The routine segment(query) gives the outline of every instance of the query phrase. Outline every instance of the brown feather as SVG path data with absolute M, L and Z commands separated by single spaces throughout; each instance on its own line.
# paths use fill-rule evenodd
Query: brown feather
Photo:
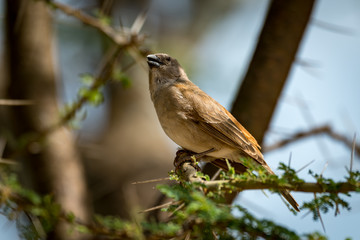
M 255 139 L 225 108 L 190 81 L 185 72 L 177 61 L 166 54 L 156 54 L 147 56 L 150 69 L 149 76 L 151 98 L 153 102 L 161 124 L 166 134 L 175 142 L 184 148 L 193 152 L 202 152 L 213 148 L 216 149 L 207 156 L 213 159 L 212 163 L 217 166 L 226 170 L 227 165 L 224 159 L 228 158 L 238 174 L 246 171 L 246 167 L 241 163 L 241 157 L 251 158 L 257 163 L 263 166 L 269 174 L 274 174 L 265 161 L 260 151 L 260 147 Z M 298 206 L 296 202 L 288 191 L 284 189 L 281 193 L 288 202 L 298 211 Z
M 189 100 L 189 105 L 194 107 L 187 114 L 188 118 L 197 123 L 202 130 L 211 136 L 244 153 L 244 157 L 250 157 L 262 165 L 267 165 L 259 149 L 259 146 L 256 140 L 251 135 L 225 108 L 216 101 L 201 90 L 195 85 L 190 82 L 193 86 L 190 88 L 181 87 L 182 83 L 177 85 L 185 99 Z M 235 161 L 238 159 L 233 159 L 231 160 Z

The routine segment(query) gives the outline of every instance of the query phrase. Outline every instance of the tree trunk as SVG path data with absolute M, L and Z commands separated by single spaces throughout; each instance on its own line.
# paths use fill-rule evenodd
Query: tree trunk
M 261 34 L 260 34 L 256 49 L 246 75 L 243 81 L 236 97 L 231 111 L 234 116 L 254 137 L 261 144 L 271 120 L 272 116 L 291 67 L 296 55 L 298 48 L 311 15 L 314 0 L 273 0 L 270 5 Z M 205 164 L 204 172 L 211 176 L 216 171 L 216 167 L 210 164 Z M 231 203 L 237 194 L 230 194 L 226 196 L 227 202 Z
M 246 75 L 239 90 L 233 105 L 232 112 L 237 119 L 255 138 L 261 144 L 269 125 L 274 111 L 282 90 L 287 78 L 305 30 L 311 15 L 314 0 L 274 0 L 270 5 L 266 19 L 254 54 Z
M 12 153 L 22 164 L 22 180 L 26 185 L 30 186 L 40 193 L 45 194 L 52 194 L 65 212 L 73 212 L 81 220 L 85 221 L 88 216 L 87 205 L 86 186 L 83 175 L 83 170 L 72 134 L 63 126 L 43 137 L 40 142 L 38 138 L 32 138 L 58 121 L 60 115 L 57 107 L 56 86 L 56 79 L 53 56 L 52 21 L 50 14 L 45 2 L 41 1 L 17 0 L 7 0 L 7 53 L 9 69 L 9 80 L 8 97 L 12 99 L 26 99 L 33 100 L 34 104 L 30 106 L 14 107 L 10 109 L 11 117 L 10 128 L 16 140 L 12 147 Z M 64 224 L 59 222 L 54 232 L 48 235 L 48 239 L 72 239 Z M 26 149 L 22 148 L 24 142 L 28 143 Z

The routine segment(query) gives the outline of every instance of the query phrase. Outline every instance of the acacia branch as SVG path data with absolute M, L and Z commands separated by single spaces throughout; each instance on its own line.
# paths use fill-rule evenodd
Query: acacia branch
M 312 182 L 286 183 L 281 183 L 270 180 L 263 181 L 265 180 L 257 180 L 222 180 L 202 182 L 210 189 L 217 188 L 227 184 L 232 187 L 237 191 L 250 190 L 270 189 L 279 190 L 287 190 L 300 192 L 315 193 L 345 193 L 359 191 L 360 187 L 360 182 L 353 183 L 345 182 L 338 182 L 334 184 L 320 184 L 316 182 Z
M 56 2 L 46 2 L 51 6 L 62 11 L 67 14 L 76 18 L 85 24 L 97 29 L 115 43 L 116 47 L 110 54 L 95 80 L 89 88 L 89 91 L 98 91 L 100 87 L 106 84 L 112 75 L 114 66 L 119 55 L 123 50 L 137 48 L 142 44 L 145 39 L 145 35 L 139 34 L 145 20 L 145 15 L 141 15 L 135 20 L 131 29 L 123 27 L 119 30 L 117 30 L 110 26 L 103 23 L 98 19 L 88 15 L 79 10 L 74 9 L 64 4 Z M 58 122 L 43 130 L 33 141 L 38 141 L 46 136 L 58 128 L 66 124 L 73 119 L 76 115 L 89 100 L 86 96 L 80 96 L 67 112 L 60 118 Z
M 122 47 L 119 47 L 114 50 L 111 53 L 104 65 L 99 74 L 95 79 L 91 86 L 89 87 L 89 91 L 98 91 L 101 86 L 105 85 L 106 82 L 111 78 L 116 60 L 118 57 L 121 51 Z M 76 113 L 81 110 L 84 105 L 89 102 L 89 99 L 84 95 L 79 97 L 69 110 L 69 111 L 64 114 L 57 123 L 42 132 L 42 135 L 47 135 L 48 133 L 65 124 L 75 117 Z
M 103 23 L 97 19 L 86 14 L 79 10 L 70 7 L 64 4 L 57 2 L 49 2 L 48 4 L 56 9 L 58 9 L 70 16 L 74 17 L 79 20 L 85 24 L 94 28 L 100 31 L 117 45 L 122 46 L 134 45 L 138 45 L 143 42 L 146 36 L 138 34 L 141 28 L 137 26 L 130 29 L 123 27 L 119 30 L 116 30 L 112 27 Z M 138 31 L 132 31 L 132 29 L 136 29 Z M 135 21 L 134 25 L 135 24 L 139 21 Z
M 317 179 L 317 182 L 305 182 L 300 179 L 290 182 L 284 182 L 280 179 L 273 179 L 274 176 L 270 175 L 261 178 L 253 178 L 256 176 L 250 176 L 246 179 L 239 179 L 221 180 L 207 181 L 197 175 L 196 173 L 198 169 L 194 163 L 181 162 L 178 167 L 181 171 L 181 177 L 187 181 L 192 182 L 199 182 L 205 185 L 206 188 L 211 190 L 221 188 L 230 189 L 234 192 L 239 192 L 245 190 L 253 190 L 268 189 L 280 191 L 281 190 L 286 190 L 311 193 L 342 193 L 355 192 L 360 190 L 360 182 L 352 179 L 346 182 L 336 182 L 328 181 L 321 177 Z
M 264 147 L 263 152 L 267 152 L 283 147 L 287 145 L 306 138 L 309 137 L 322 134 L 325 134 L 333 139 L 343 143 L 344 144 L 351 149 L 354 148 L 355 152 L 360 156 L 360 146 L 359 144 L 355 144 L 345 136 L 335 132 L 327 125 L 323 126 L 322 126 L 311 129 L 307 131 L 304 131 L 296 133 L 290 137 L 272 145 Z

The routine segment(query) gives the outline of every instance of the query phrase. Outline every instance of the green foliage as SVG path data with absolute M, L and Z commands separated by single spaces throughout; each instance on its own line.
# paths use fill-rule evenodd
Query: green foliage
M 132 83 L 130 78 L 123 72 L 118 69 L 115 69 L 113 72 L 113 74 L 112 79 L 117 82 L 121 83 L 124 88 L 128 88 L 131 87 L 131 83 Z
M 82 73 L 84 74 L 80 74 L 80 78 L 82 83 L 86 86 L 90 86 L 93 85 L 94 81 L 95 83 L 95 79 L 94 76 L 88 73 Z
M 103 13 L 102 11 L 98 10 L 95 11 L 95 16 L 98 18 L 99 22 L 103 24 L 103 25 L 110 26 L 112 21 L 111 22 L 111 18 Z
M 340 198 L 338 193 L 329 193 L 325 192 L 318 196 L 317 196 L 312 200 L 308 202 L 305 202 L 301 208 L 303 210 L 308 209 L 312 214 L 314 220 L 319 220 L 320 216 L 319 217 L 320 212 L 327 213 L 331 209 L 335 209 L 335 216 L 340 212 L 340 207 L 349 211 L 351 210 L 349 203 L 344 200 L 345 199 Z M 337 191 L 339 187 L 339 184 L 329 178 L 324 178 L 320 175 L 313 173 L 310 169 L 309 174 L 311 175 L 316 179 L 318 184 L 326 191 Z M 347 178 L 348 182 L 353 182 L 355 176 L 355 180 L 358 173 L 355 172 Z M 349 196 L 351 195 L 347 193 L 343 193 L 343 195 Z
M 47 233 L 53 230 L 56 223 L 58 222 L 61 215 L 61 208 L 59 204 L 55 203 L 52 196 L 50 195 L 41 196 L 33 191 L 23 187 L 19 183 L 15 174 L 11 174 L 3 177 L 1 185 L 2 195 L 1 194 L 2 200 L 1 202 L 7 216 L 16 216 L 16 220 L 22 212 L 26 212 L 28 216 L 38 219 L 41 224 L 42 229 Z M 23 223 L 18 221 L 19 228 L 24 231 L 22 233 L 26 239 L 37 239 L 38 237 L 36 233 L 38 232 L 31 228 L 33 227 Z
M 164 209 L 172 214 L 172 220 L 167 224 L 171 223 L 172 229 L 176 229 L 178 235 L 184 234 L 191 231 L 191 239 L 215 239 L 215 235 L 222 239 L 300 239 L 301 237 L 294 232 L 269 220 L 258 219 L 252 215 L 244 208 L 240 206 L 231 206 L 224 204 L 222 197 L 216 196 L 218 194 L 210 191 L 206 194 L 199 189 L 199 183 L 183 183 L 180 185 L 161 185 L 157 188 L 168 197 L 180 202 L 180 203 Z M 311 239 L 310 236 L 315 236 L 312 234 L 304 236 L 308 239 Z M 222 174 L 227 175 L 227 173 Z
M 147 222 L 143 222 L 142 225 L 143 229 L 147 232 L 151 233 L 155 235 L 164 237 L 169 236 L 176 236 L 177 233 L 181 231 L 181 227 L 179 224 L 175 224 L 171 222 L 169 223 L 163 223 Z
M 104 101 L 104 97 L 102 92 L 98 89 L 94 89 L 87 87 L 83 87 L 79 89 L 78 95 L 82 98 L 86 99 L 90 104 L 94 106 L 98 106 Z
M 306 182 L 304 180 L 299 178 L 296 173 L 296 171 L 289 166 L 283 163 L 280 163 L 278 169 L 284 173 L 281 174 L 281 178 L 278 180 L 283 183 L 287 183 L 294 184 Z
M 360 182 L 360 171 L 349 171 L 349 176 L 344 178 L 346 179 L 348 183 L 355 185 Z M 360 192 L 360 187 L 357 187 L 356 190 L 356 192 Z
M 74 231 L 90 234 L 105 236 L 111 238 L 144 239 L 150 236 L 155 239 L 187 238 L 196 239 L 307 239 L 327 239 L 318 232 L 300 235 L 294 231 L 268 220 L 255 217 L 246 209 L 238 205 L 232 206 L 225 204 L 224 197 L 226 193 L 239 190 L 238 184 L 254 182 L 265 183 L 271 183 L 275 190 L 279 187 L 299 184 L 305 182 L 297 176 L 295 171 L 284 164 L 280 164 L 279 169 L 284 173 L 278 177 L 268 174 L 262 169 L 257 166 L 240 175 L 236 174 L 231 166 L 229 171 L 220 173 L 220 178 L 225 181 L 216 188 L 208 188 L 205 183 L 183 181 L 174 171 L 170 172 L 170 178 L 180 182 L 180 184 L 158 186 L 158 190 L 173 200 L 173 204 L 161 210 L 171 215 L 165 222 L 141 221 L 126 221 L 113 216 L 95 216 L 93 223 L 87 225 L 76 220 L 76 216 L 71 213 L 63 213 L 60 206 L 56 204 L 51 195 L 41 196 L 30 190 L 23 188 L 18 182 L 15 174 L 6 175 L 2 178 L 1 189 L 1 201 L 4 214 L 10 218 L 17 218 L 20 212 L 26 212 L 29 217 L 38 219 L 44 232 L 47 233 L 54 229 L 55 224 L 61 219 L 72 225 Z M 323 189 L 324 193 L 318 193 L 312 201 L 303 204 L 301 210 L 308 210 L 312 213 L 314 221 L 319 219 L 319 213 L 327 213 L 331 209 L 335 209 L 335 213 L 339 212 L 340 207 L 350 210 L 349 204 L 336 193 L 340 185 L 331 179 L 324 178 L 320 175 L 309 172 Z M 23 237 L 27 239 L 40 239 L 36 228 L 31 225 L 20 225 Z M 357 186 L 360 174 L 352 171 L 347 178 L 347 182 Z M 199 177 L 209 180 L 209 176 L 199 173 Z

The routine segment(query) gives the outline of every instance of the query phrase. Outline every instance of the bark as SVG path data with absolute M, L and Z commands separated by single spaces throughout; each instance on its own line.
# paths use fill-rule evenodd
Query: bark
M 64 127 L 60 127 L 39 139 L 37 136 L 45 129 L 57 122 L 60 116 L 57 104 L 54 60 L 53 59 L 52 19 L 45 3 L 41 1 L 17 0 L 7 0 L 7 53 L 9 69 L 9 78 L 8 99 L 29 99 L 35 103 L 29 106 L 13 107 L 9 110 L 11 114 L 10 128 L 16 141 L 12 144 L 10 152 L 12 157 L 22 162 L 22 181 L 42 194 L 52 194 L 57 202 L 61 205 L 63 210 L 67 212 L 72 212 L 84 222 L 88 216 L 86 200 L 86 186 L 83 175 L 83 169 L 72 134 Z M 72 239 L 64 224 L 59 223 L 54 232 L 48 235 L 48 239 Z
M 232 108 L 232 113 L 237 119 L 255 138 L 261 144 L 269 125 L 274 111 L 282 90 L 287 78 L 305 30 L 311 15 L 314 0 L 274 0 L 270 5 L 264 25 L 258 41 L 256 49 L 246 75 L 238 92 Z

